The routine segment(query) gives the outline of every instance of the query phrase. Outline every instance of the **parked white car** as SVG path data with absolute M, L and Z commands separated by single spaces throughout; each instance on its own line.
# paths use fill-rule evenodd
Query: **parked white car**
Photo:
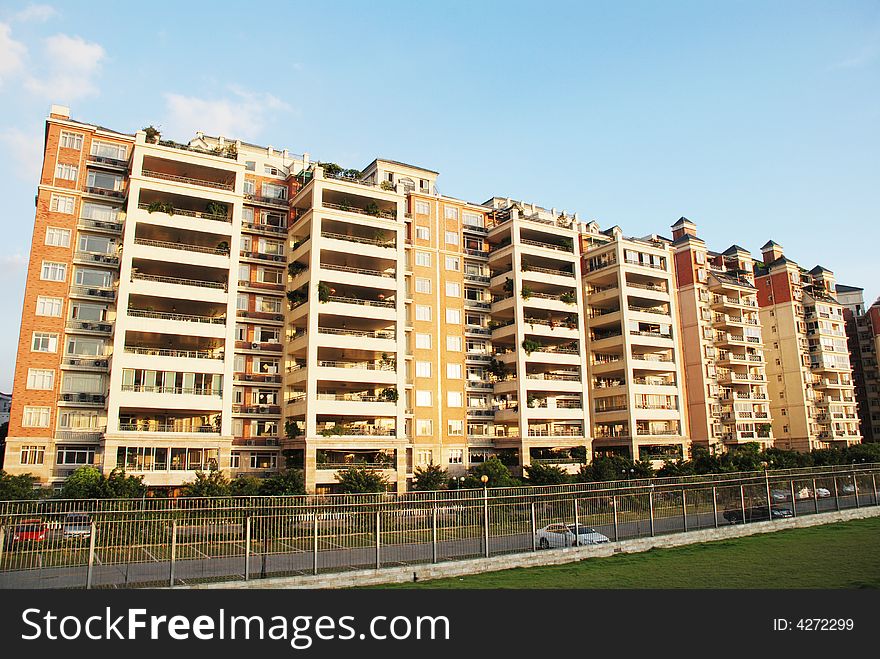
M 548 525 L 537 531 L 536 536 L 536 545 L 542 549 L 547 549 L 553 547 L 564 547 L 582 545 L 592 545 L 610 542 L 609 538 L 590 527 L 579 525 L 576 532 L 576 524 L 569 524 L 557 523 Z

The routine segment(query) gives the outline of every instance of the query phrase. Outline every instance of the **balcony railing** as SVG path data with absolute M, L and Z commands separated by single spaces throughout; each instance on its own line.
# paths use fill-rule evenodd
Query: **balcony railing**
M 77 251 L 74 255 L 74 260 L 83 261 L 92 264 L 118 266 L 119 262 L 119 257 L 113 254 L 85 252 L 86 251 Z
M 669 333 L 655 332 L 640 330 L 630 330 L 630 334 L 633 335 L 643 336 L 655 338 L 671 339 L 673 334 Z
M 106 359 L 85 358 L 77 357 L 68 357 L 63 358 L 63 364 L 73 366 L 88 368 L 106 369 L 110 362 Z
M 69 330 L 76 330 L 97 332 L 104 333 L 110 333 L 112 330 L 112 324 L 108 323 L 88 321 L 68 320 L 65 327 Z
M 528 428 L 528 437 L 580 437 L 584 435 L 582 428 L 578 427 L 572 429 L 568 429 L 563 427 L 564 428 L 554 428 L 549 430 Z
M 243 229 L 251 230 L 261 232 L 265 232 L 277 234 L 287 234 L 287 227 L 283 226 L 278 226 L 266 224 L 250 222 L 244 222 L 243 220 L 242 225 Z
M 329 295 L 327 301 L 330 302 L 374 307 L 391 308 L 396 308 L 396 303 L 392 300 L 368 300 L 359 298 L 355 298 Z
M 132 317 L 140 317 L 167 320 L 189 322 L 194 322 L 225 325 L 227 317 L 223 316 L 218 317 L 189 314 L 171 313 L 129 308 L 126 313 Z
M 233 377 L 237 380 L 249 382 L 272 383 L 281 383 L 281 375 L 276 373 L 235 373 Z
M 244 196 L 245 200 L 254 204 L 278 206 L 287 208 L 288 203 L 287 197 L 277 197 L 263 196 L 247 193 Z
M 154 240 L 135 237 L 134 244 L 139 245 L 194 252 L 227 256 L 231 253 L 228 248 L 208 247 L 176 242 Z
M 214 282 L 182 278 L 153 275 L 139 272 L 132 272 L 132 281 L 137 280 L 152 281 L 162 283 L 167 283 L 171 284 L 223 290 L 227 290 L 227 282 Z
M 189 350 L 165 349 L 130 346 L 125 346 L 123 350 L 127 353 L 154 356 L 162 356 L 186 358 L 199 359 L 208 359 L 221 360 L 224 358 L 223 351 Z
M 679 435 L 679 429 L 669 428 L 661 429 L 643 428 L 639 427 L 637 430 L 637 435 L 642 436 L 675 436 Z
M 669 316 L 671 312 L 661 307 L 642 307 L 635 305 L 628 305 L 629 310 L 635 312 L 659 315 Z
M 150 211 L 151 204 L 143 203 L 139 203 L 137 208 L 151 212 L 162 212 L 171 215 L 178 215 L 231 223 L 231 215 L 214 214 L 173 207 L 170 212 L 163 210 Z
M 124 199 L 126 194 L 125 190 L 111 190 L 109 189 L 91 186 L 84 187 L 84 192 L 88 194 L 116 199 Z
M 59 397 L 61 401 L 95 404 L 103 404 L 106 398 L 105 394 L 99 394 L 79 392 L 62 392 Z
M 669 291 L 665 285 L 655 284 L 645 284 L 627 281 L 626 284 L 627 287 L 636 288 L 656 292 L 666 293 Z
M 55 436 L 56 439 L 65 440 L 71 440 L 88 442 L 91 441 L 100 441 L 106 428 L 102 427 L 101 428 L 82 430 L 62 430 L 56 431 Z
M 327 429 L 328 436 L 392 436 L 396 435 L 396 431 L 385 427 L 367 426 L 344 426 L 340 428 L 332 429 Z M 323 434 L 323 430 L 318 432 Z
M 567 381 L 580 382 L 582 377 L 578 374 L 552 373 L 534 373 L 532 374 L 527 374 L 525 379 L 534 380 L 557 381 Z
M 368 338 L 387 339 L 394 340 L 396 336 L 395 330 L 378 330 L 374 331 L 354 330 L 335 328 L 323 327 L 319 327 L 317 332 L 324 334 L 351 336 L 363 337 Z
M 121 388 L 124 391 L 154 393 L 182 395 L 196 395 L 222 397 L 222 391 L 210 388 L 188 387 L 176 387 L 153 385 L 143 385 L 123 384 Z
M 389 273 L 371 269 L 357 268 L 349 266 L 332 264 L 321 264 L 320 266 L 322 269 L 360 274 L 394 279 L 397 275 L 393 272 Z
M 111 300 L 115 299 L 116 295 L 115 289 L 109 288 L 82 286 L 76 285 L 70 287 L 70 294 L 96 298 L 104 300 Z
M 363 361 L 318 360 L 318 367 L 337 368 L 344 368 L 360 370 L 383 371 L 396 371 L 396 363 L 371 362 Z
M 525 245 L 572 253 L 573 249 L 572 245 L 562 245 L 527 239 L 521 239 L 520 242 Z
M 672 357 L 668 356 L 648 354 L 634 354 L 630 357 L 635 360 L 646 361 L 662 362 L 669 363 L 674 361 Z
M 321 205 L 325 208 L 347 212 L 393 220 L 397 219 L 397 215 L 395 211 L 379 210 L 371 212 L 366 209 L 364 209 L 347 205 L 336 204 L 323 201 Z
M 321 236 L 325 238 L 371 245 L 386 248 L 396 248 L 396 241 L 392 240 L 386 240 L 369 238 L 336 233 L 334 232 L 322 231 Z
M 527 269 L 525 267 L 522 272 L 535 272 L 543 274 L 573 278 L 575 277 L 574 273 L 563 270 L 544 268 L 530 265 Z
M 219 434 L 219 430 L 213 426 L 205 425 L 190 429 L 183 428 L 174 424 L 154 424 L 147 421 L 125 424 L 119 424 L 119 431 L 161 432 Z
M 114 233 L 121 233 L 123 226 L 122 222 L 113 222 L 96 220 L 89 218 L 80 217 L 78 221 L 78 226 L 85 228 L 102 231 L 106 231 Z
M 283 263 L 287 258 L 282 254 L 276 254 L 257 252 L 245 250 L 240 250 L 240 257 L 261 260 Z
M 145 176 L 152 178 L 199 186 L 228 191 L 232 191 L 235 186 L 231 183 L 224 183 L 171 174 L 144 169 L 141 173 Z

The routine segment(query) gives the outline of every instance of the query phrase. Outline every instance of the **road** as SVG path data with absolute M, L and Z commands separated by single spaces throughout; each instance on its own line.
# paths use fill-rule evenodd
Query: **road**
M 93 566 L 92 588 L 110 588 L 170 585 L 172 564 L 167 560 L 158 560 L 151 562 L 135 562 L 109 565 L 97 564 Z M 236 556 L 176 560 L 173 565 L 175 584 L 209 581 L 232 581 L 245 579 L 244 545 L 235 545 L 239 550 Z M 85 565 L 70 567 L 55 567 L 0 572 L 0 588 L 85 588 L 88 570 Z M 289 552 L 251 555 L 249 563 L 249 578 L 255 578 L 299 574 L 311 574 L 315 568 L 314 552 L 293 549 Z M 323 549 L 317 555 L 317 572 L 334 572 L 377 567 L 377 548 L 370 547 Z M 430 541 L 382 545 L 378 550 L 380 565 L 384 567 L 430 563 L 435 559 Z M 485 556 L 482 533 L 476 528 L 474 537 L 438 541 L 436 560 L 442 561 Z M 489 555 L 533 551 L 533 534 L 520 532 L 489 537 Z M 618 523 L 616 538 L 613 523 L 594 526 L 596 530 L 613 540 L 651 536 L 651 521 L 647 518 Z M 654 519 L 654 535 L 683 532 L 685 524 L 684 515 L 678 514 Z M 812 499 L 798 500 L 796 511 L 798 515 L 814 514 L 818 505 L 819 512 L 833 511 L 838 507 L 832 497 L 816 501 Z M 687 530 L 693 530 L 716 526 L 713 512 L 687 514 Z M 839 508 L 856 507 L 855 496 L 840 496 Z M 869 493 L 858 497 L 861 506 L 874 505 L 873 496 Z M 537 524 L 539 528 L 548 523 L 558 521 L 573 522 L 573 519 L 544 519 Z M 717 526 L 729 525 L 719 508 Z M 774 508 L 791 508 L 791 502 L 776 502 Z

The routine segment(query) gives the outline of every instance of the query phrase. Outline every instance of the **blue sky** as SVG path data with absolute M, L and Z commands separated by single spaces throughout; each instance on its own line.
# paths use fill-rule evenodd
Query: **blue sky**
M 0 159 L 3 239 L 0 243 L 0 311 L 8 321 L 0 326 L 0 390 L 10 390 L 44 121 L 50 102 L 70 105 L 74 117 L 128 132 L 156 123 L 167 137 L 183 140 L 197 130 L 239 137 L 359 168 L 378 155 L 440 170 L 440 191 L 476 202 L 499 194 L 578 213 L 605 226 L 618 224 L 630 235 L 664 233 L 681 214 L 693 219 L 711 248 L 722 250 L 735 242 L 755 252 L 770 238 L 783 245 L 787 255 L 807 267 L 820 263 L 836 272 L 841 283 L 864 286 L 869 301 L 880 295 L 880 180 L 880 3 L 874 2 L 461 2 L 263 2 L 249 8 L 242 3 L 152 2 L 148 4 L 91 1 L 48 4 L 4 2 L 0 12 Z

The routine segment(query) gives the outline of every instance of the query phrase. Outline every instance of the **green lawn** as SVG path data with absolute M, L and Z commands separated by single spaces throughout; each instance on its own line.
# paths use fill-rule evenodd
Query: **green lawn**
M 801 529 L 795 529 L 741 538 L 604 558 L 596 558 L 563 565 L 514 569 L 463 577 L 383 586 L 378 588 L 598 588 L 617 589 L 642 588 L 880 588 L 880 517 Z

